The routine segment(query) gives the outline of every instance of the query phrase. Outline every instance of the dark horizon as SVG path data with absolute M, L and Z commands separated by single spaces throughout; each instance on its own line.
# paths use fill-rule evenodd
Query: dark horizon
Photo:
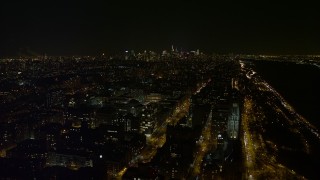
M 27 52 L 40 55 L 45 54 L 54 56 L 63 55 L 97 55 L 102 53 L 111 54 L 128 50 L 134 50 L 138 51 L 151 50 L 159 52 L 170 49 L 172 45 L 185 50 L 194 50 L 199 49 L 204 52 L 213 53 L 260 54 L 272 54 L 276 55 L 287 54 L 320 54 L 319 13 L 316 6 L 311 3 L 277 2 L 264 1 L 260 2 L 224 2 L 212 3 L 195 1 L 155 2 L 98 2 L 94 1 L 86 2 L 45 2 L 3 2 L 0 8 L 1 31 L 0 36 L 0 57 L 16 56 Z

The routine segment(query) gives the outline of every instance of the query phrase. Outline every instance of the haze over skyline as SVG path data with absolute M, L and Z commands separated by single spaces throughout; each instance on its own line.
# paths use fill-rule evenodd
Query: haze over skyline
M 49 1 L 44 2 L 30 1 L 7 1 L 2 3 L 0 10 L 1 31 L 0 36 L 0 56 L 15 56 L 22 52 L 28 52 L 32 54 L 65 55 L 96 55 L 104 52 L 108 54 L 134 49 L 138 51 L 147 50 L 161 51 L 165 49 L 170 50 L 172 44 L 184 50 L 192 50 L 199 49 L 205 52 L 228 53 L 281 54 L 320 54 L 320 39 L 319 12 L 315 4 L 308 2 L 281 2 L 261 1 L 252 2 L 248 1 L 242 2 L 221 2 L 177 1 L 171 2 L 157 1 L 153 2 L 135 1 L 130 2 L 122 1 L 110 2 L 86 1 L 77 2 Z

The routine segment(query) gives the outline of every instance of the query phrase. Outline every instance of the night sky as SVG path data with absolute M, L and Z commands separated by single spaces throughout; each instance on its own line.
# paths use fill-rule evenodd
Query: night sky
M 0 2 L 0 56 L 11 56 L 27 54 L 40 55 L 45 53 L 49 55 L 97 55 L 103 52 L 111 54 L 133 49 L 137 51 L 146 50 L 154 50 L 160 52 L 165 49 L 169 50 L 172 44 L 183 50 L 192 50 L 199 49 L 205 52 L 226 53 L 250 53 L 273 54 L 320 54 L 320 10 L 316 4 L 305 1 L 282 3 L 262 0 L 253 2 L 245 1 L 194 1 L 139 1 L 135 0 L 127 1 L 120 0 L 112 1 L 56 1 L 36 1 L 28 0 L 20 1 L 9 0 Z

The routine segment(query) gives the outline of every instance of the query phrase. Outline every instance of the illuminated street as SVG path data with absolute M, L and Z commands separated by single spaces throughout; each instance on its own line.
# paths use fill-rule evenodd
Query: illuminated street
M 157 152 L 157 149 L 162 147 L 166 141 L 166 129 L 167 125 L 176 125 L 182 118 L 186 116 L 189 111 L 190 107 L 190 99 L 191 95 L 184 98 L 184 101 L 180 103 L 178 107 L 176 107 L 172 115 L 167 118 L 162 125 L 157 127 L 148 139 L 147 141 L 147 145 L 137 157 L 134 157 L 130 163 L 131 167 L 139 163 L 146 163 L 150 162 Z M 199 153 L 196 158 L 194 164 L 196 165 L 194 170 L 196 174 L 198 174 L 202 159 L 208 149 L 210 133 L 211 122 L 208 120 L 206 126 L 202 134 L 206 137 L 205 140 L 200 143 L 200 149 Z M 208 82 L 209 84 L 211 80 L 210 78 L 207 82 L 201 83 L 199 87 L 195 90 L 195 94 L 199 93 L 203 88 L 207 86 Z M 126 167 L 120 171 L 116 177 L 121 179 L 122 175 L 124 174 L 128 167 Z
M 317 137 L 318 137 L 317 129 L 309 123 L 304 120 L 301 116 L 297 114 L 289 104 L 269 85 L 260 78 L 255 76 L 246 77 L 253 83 L 253 89 L 258 89 L 262 95 L 266 93 L 269 95 L 265 97 L 266 104 L 260 105 L 256 95 L 249 95 L 245 96 L 244 101 L 242 117 L 242 121 L 243 135 L 242 139 L 243 145 L 243 155 L 245 158 L 244 164 L 246 169 L 245 178 L 248 179 L 259 179 L 262 177 L 267 177 L 271 179 L 279 178 L 293 178 L 304 179 L 304 177 L 299 175 L 293 170 L 287 167 L 283 164 L 279 162 L 278 157 L 279 150 L 283 149 L 291 151 L 297 151 L 302 150 L 306 153 L 309 153 L 309 145 L 301 130 L 306 128 Z M 292 147 L 281 145 L 271 140 L 266 134 L 270 131 L 266 125 L 271 124 L 270 123 L 284 128 L 285 123 L 287 128 L 289 133 L 300 138 L 299 146 Z M 266 106 L 272 110 L 276 117 L 275 121 L 270 119 L 268 123 L 265 112 Z M 297 149 L 301 145 L 301 149 Z
M 212 111 L 211 111 L 206 122 L 201 134 L 200 138 L 198 141 L 196 153 L 191 167 L 190 168 L 189 172 L 191 177 L 194 177 L 200 174 L 202 162 L 204 157 L 207 153 L 209 151 L 214 148 L 214 140 L 212 134 Z
M 186 98 L 185 101 L 183 101 L 179 107 L 175 108 L 175 110 L 171 116 L 167 118 L 163 124 L 159 127 L 157 127 L 149 138 L 147 143 L 147 147 L 143 150 L 138 159 L 142 162 L 145 163 L 150 162 L 155 154 L 156 154 L 158 148 L 162 147 L 166 140 L 165 136 L 167 124 L 175 124 L 188 113 L 189 108 L 190 104 L 190 98 Z

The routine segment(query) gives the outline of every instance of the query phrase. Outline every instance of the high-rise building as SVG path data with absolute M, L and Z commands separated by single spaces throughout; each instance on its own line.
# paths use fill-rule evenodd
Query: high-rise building
M 232 105 L 229 116 L 228 117 L 228 130 L 227 130 L 229 138 L 233 139 L 237 139 L 238 138 L 239 126 L 239 122 L 240 116 L 239 107 L 238 103 L 232 103 Z

